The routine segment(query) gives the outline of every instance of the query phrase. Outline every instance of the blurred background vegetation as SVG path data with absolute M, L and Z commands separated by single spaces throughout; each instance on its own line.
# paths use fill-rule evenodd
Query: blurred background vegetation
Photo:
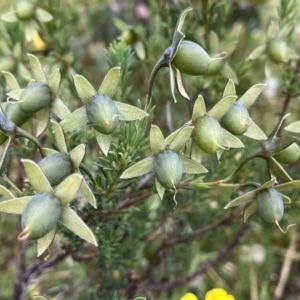
M 23 243 L 16 241 L 19 230 L 19 216 L 0 214 L 0 299 L 34 299 L 35 294 L 51 299 L 133 299 L 139 295 L 154 300 L 166 299 L 177 300 L 186 292 L 193 291 L 201 300 L 208 289 L 215 287 L 223 287 L 238 299 L 263 300 L 275 299 L 300 300 L 300 267 L 297 249 L 299 225 L 284 234 L 275 226 L 264 224 L 256 215 L 243 225 L 243 207 L 227 210 L 222 209 L 233 198 L 248 190 L 214 186 L 208 188 L 178 189 L 176 208 L 172 192 L 167 192 L 162 202 L 156 194 L 151 175 L 125 182 L 118 178 L 129 162 L 134 162 L 149 155 L 149 124 L 157 124 L 166 136 L 189 120 L 194 101 L 198 94 L 202 94 L 209 109 L 221 98 L 228 77 L 234 79 L 239 97 L 255 83 L 267 83 L 266 89 L 250 110 L 252 118 L 269 136 L 283 115 L 290 113 L 289 122 L 299 120 L 299 61 L 294 56 L 285 63 L 271 65 L 271 71 L 266 69 L 268 57 L 264 55 L 252 60 L 246 59 L 255 48 L 266 43 L 268 27 L 272 20 L 277 23 L 280 30 L 285 30 L 285 41 L 299 57 L 300 42 L 299 1 L 253 0 L 230 1 L 190 0 L 83 1 L 71 0 L 40 0 L 37 5 L 53 15 L 53 20 L 49 22 L 19 20 L 15 22 L 0 21 L 0 70 L 8 70 L 15 75 L 21 85 L 26 85 L 29 79 L 27 52 L 38 56 L 45 70 L 62 69 L 60 95 L 72 111 L 81 104 L 72 81 L 72 75 L 81 74 L 97 87 L 110 67 L 118 65 L 122 67 L 122 80 L 114 100 L 144 107 L 151 70 L 165 49 L 169 46 L 178 17 L 183 9 L 192 6 L 195 10 L 185 19 L 184 30 L 187 38 L 201 44 L 211 56 L 223 51 L 227 51 L 226 68 L 205 76 L 184 76 L 185 87 L 191 98 L 190 102 L 178 96 L 179 102 L 174 104 L 171 98 L 167 72 L 161 71 L 157 76 L 153 91 L 153 109 L 148 120 L 122 125 L 114 136 L 114 142 L 107 158 L 101 154 L 90 131 L 84 128 L 66 136 L 70 150 L 79 143 L 85 143 L 89 149 L 84 161 L 95 176 L 94 190 L 99 208 L 80 207 L 80 213 L 96 235 L 99 246 L 96 250 L 62 228 L 51 248 L 51 255 L 48 261 L 36 258 L 34 243 Z M 203 163 L 210 173 L 196 177 L 184 177 L 187 182 L 212 182 L 225 177 L 232 173 L 243 158 L 257 150 L 261 143 L 242 136 L 245 148 L 225 152 L 220 163 L 212 156 Z M 23 188 L 23 171 L 19 161 L 23 157 L 36 158 L 33 145 L 19 142 L 15 145 L 7 174 L 19 188 Z M 234 182 L 254 181 L 262 183 L 267 180 L 264 163 L 259 159 L 250 161 L 234 178 Z M 286 193 L 294 201 L 286 208 L 282 227 L 299 222 L 299 191 L 293 190 Z M 17 3 L 2 0 L 0 4 L 1 16 L 13 9 Z M 286 167 L 292 178 L 299 178 L 299 161 Z M 6 91 L 4 78 L 0 78 L 0 93 L 3 98 Z M 51 147 L 51 141 L 45 133 L 43 145 Z M 31 34 L 37 31 L 42 45 Z

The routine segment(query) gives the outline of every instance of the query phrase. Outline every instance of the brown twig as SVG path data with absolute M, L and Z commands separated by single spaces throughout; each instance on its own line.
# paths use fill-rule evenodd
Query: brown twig
M 205 273 L 210 269 L 217 265 L 221 260 L 231 252 L 233 248 L 239 244 L 241 239 L 245 234 L 248 228 L 248 224 L 243 224 L 240 229 L 230 243 L 226 247 L 219 251 L 219 253 L 212 259 L 200 265 L 196 271 L 188 275 L 182 277 L 172 282 L 164 283 L 160 283 L 147 286 L 142 286 L 136 289 L 138 293 L 152 291 L 152 292 L 167 291 L 172 289 L 180 285 L 182 285 L 194 279 L 198 276 Z

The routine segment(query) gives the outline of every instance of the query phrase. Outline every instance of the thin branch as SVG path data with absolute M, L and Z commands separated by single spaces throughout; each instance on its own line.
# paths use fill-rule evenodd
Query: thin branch
M 248 224 L 243 224 L 238 232 L 231 242 L 227 246 L 221 250 L 219 252 L 213 259 L 207 261 L 198 267 L 196 271 L 191 274 L 182 277 L 172 282 L 164 283 L 160 283 L 148 286 L 143 286 L 137 289 L 138 293 L 150 291 L 156 292 L 167 291 L 172 289 L 180 285 L 186 284 L 188 282 L 194 279 L 198 276 L 207 272 L 207 271 L 215 266 L 229 254 L 233 249 L 235 247 L 240 243 L 240 241 L 245 234 L 248 228 Z

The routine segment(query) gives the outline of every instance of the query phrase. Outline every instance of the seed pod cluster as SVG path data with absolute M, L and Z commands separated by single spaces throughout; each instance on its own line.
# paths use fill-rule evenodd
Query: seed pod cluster
M 210 65 L 210 58 L 206 51 L 202 47 L 196 43 L 186 40 L 180 42 L 174 58 L 173 57 L 172 63 L 177 69 L 183 73 L 191 75 L 201 75 L 205 73 L 208 69 Z
M 255 199 L 259 216 L 264 222 L 269 223 L 277 224 L 281 219 L 283 216 L 284 210 L 284 206 L 282 197 L 279 192 L 275 189 L 274 188 L 270 188 L 258 192 L 258 193 Z
M 228 111 L 223 117 L 221 121 L 222 126 L 230 132 L 235 135 L 240 135 L 244 133 L 248 128 L 251 124 L 251 119 L 247 109 L 244 105 L 238 102 L 235 102 Z
M 86 106 L 87 117 L 90 123 L 95 129 L 101 133 L 106 134 L 110 134 L 115 129 L 119 122 L 119 112 L 117 107 L 113 100 L 107 96 L 102 94 L 97 94 L 88 99 Z
M 24 239 L 26 238 L 34 240 L 38 239 L 42 237 L 48 233 L 57 223 L 60 217 L 62 209 L 59 200 L 48 192 L 46 192 L 39 194 L 35 195 L 26 206 L 22 214 L 21 221 L 21 225 L 23 230 L 19 236 L 19 239 Z
M 209 154 L 216 153 L 222 146 L 224 142 L 224 135 L 220 123 L 214 118 L 210 116 L 206 115 L 199 118 L 196 123 L 193 132 L 193 139 L 194 141 L 200 149 Z
M 155 176 L 161 185 L 167 189 L 174 189 L 177 183 L 179 183 L 182 177 L 183 171 L 183 165 L 181 160 L 179 156 L 176 152 L 169 150 L 160 153 L 155 157 L 154 162 L 153 168 Z
M 47 156 L 38 162 L 38 164 L 41 169 L 45 175 L 51 185 L 54 186 L 60 183 L 64 179 L 72 173 L 72 163 L 68 155 L 64 153 L 58 152 L 60 153 L 55 153 Z

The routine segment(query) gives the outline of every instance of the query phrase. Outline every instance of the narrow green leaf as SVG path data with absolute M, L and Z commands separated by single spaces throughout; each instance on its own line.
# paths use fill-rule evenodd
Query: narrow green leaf
M 195 142 L 192 142 L 191 151 L 191 159 L 198 162 L 201 162 L 204 156 L 204 152 L 199 148 Z
M 273 187 L 274 187 L 274 186 L 276 182 L 276 177 L 271 178 L 269 181 L 266 182 L 257 189 L 257 191 L 259 191 Z
M 261 45 L 256 48 L 250 53 L 246 59 L 252 61 L 250 60 L 255 60 L 259 58 L 264 54 L 265 50 L 265 45 Z
M 248 137 L 252 139 L 259 140 L 267 140 L 267 136 L 266 135 L 258 125 L 252 120 L 250 125 L 244 133 L 243 135 Z
M 56 96 L 57 93 L 60 85 L 61 77 L 60 69 L 58 68 L 57 68 L 50 74 L 49 81 L 49 86 L 53 94 Z
M 159 127 L 155 125 L 151 125 L 150 134 L 150 146 L 152 153 L 156 155 L 166 149 L 166 143 L 163 135 Z
M 60 122 L 61 127 L 62 127 L 64 132 L 74 131 L 75 130 L 86 125 L 87 125 L 88 121 L 86 110 L 86 107 L 84 106 L 82 107 L 81 107 L 69 114 Z
M 99 132 L 94 129 L 94 131 L 93 129 L 96 139 L 96 140 L 101 150 L 106 157 L 111 146 L 112 138 L 111 134 L 103 134 Z
M 189 140 L 194 128 L 194 126 L 183 126 L 173 134 L 169 135 L 166 139 L 166 143 L 168 144 L 168 149 L 172 150 L 176 152 L 180 151 L 187 144 L 188 140 Z
M 175 104 L 176 102 L 177 104 L 177 100 L 175 96 L 175 74 L 176 70 L 175 67 L 171 66 L 169 68 L 169 78 L 171 94 Z
M 37 240 L 37 254 L 38 258 L 40 256 L 48 249 L 52 242 L 54 238 L 56 231 L 56 226 L 53 227 L 46 235 L 41 238 Z
M 92 231 L 70 207 L 66 207 L 65 209 L 64 207 L 60 220 L 60 222 L 64 225 L 71 231 L 78 236 L 88 242 L 96 246 L 97 246 L 97 242 L 95 237 Z
M 111 98 L 113 97 L 117 90 L 118 86 L 121 76 L 121 68 L 119 67 L 114 67 L 110 69 L 105 76 L 99 88 L 99 91 L 97 91 L 101 94 L 104 94 Z
M 119 119 L 122 121 L 127 121 L 140 120 L 148 116 L 148 113 L 134 106 L 124 103 L 116 101 L 114 101 L 118 109 L 119 113 Z
M 84 104 L 86 104 L 89 98 L 90 98 L 95 95 L 96 95 L 96 91 L 89 81 L 83 76 L 78 74 L 73 76 L 74 84 L 80 99 L 81 99 Z
M 47 128 L 49 123 L 50 113 L 50 107 L 46 107 L 42 109 L 35 114 L 35 118 L 37 122 L 35 124 L 34 131 L 35 129 L 35 134 L 38 138 Z
M 75 196 L 77 192 L 78 192 L 82 182 L 82 175 L 78 173 L 73 173 L 75 174 L 72 174 L 66 178 L 55 188 L 54 193 L 56 197 L 60 200 L 63 206 L 68 204 Z
M 165 190 L 165 186 L 164 188 L 156 178 L 155 181 L 155 185 L 157 193 L 158 194 L 160 199 L 162 200 L 166 189 Z
M 231 148 L 243 148 L 244 146 L 244 145 L 240 139 L 236 136 L 232 134 L 226 130 L 222 128 L 223 134 L 224 136 L 225 144 L 224 146 Z
M 53 101 L 52 102 L 52 110 L 57 117 L 62 120 L 62 119 L 66 118 L 66 116 L 70 114 L 70 111 L 64 103 L 59 97 L 55 97 Z
M 296 121 L 296 122 L 290 124 L 284 128 L 284 130 L 294 133 L 300 133 L 300 121 Z
M 0 202 L 0 211 L 2 212 L 14 214 L 22 214 L 25 208 L 28 203 L 32 198 L 32 196 L 23 196 L 25 197 L 16 198 Z
M 191 159 L 185 156 L 180 155 L 180 157 L 182 161 L 183 165 L 183 169 L 184 173 L 193 174 L 207 173 L 208 171 L 205 167 L 198 162 Z
M 46 82 L 47 82 L 47 80 L 42 66 L 39 60 L 36 56 L 31 54 L 27 54 L 31 67 L 32 72 L 34 77 L 37 81 Z
M 289 197 L 285 195 L 280 193 L 281 197 L 282 197 L 283 203 L 288 204 L 292 202 L 290 198 Z
M 15 12 L 16 11 L 12 11 L 8 12 L 2 15 L 0 19 L 5 22 L 10 23 L 18 22 L 18 18 Z
M 187 98 L 185 99 L 190 100 L 190 98 L 185 89 L 183 83 L 181 75 L 181 73 L 178 69 L 174 68 L 175 72 L 175 80 L 177 88 L 182 97 Z
M 289 190 L 294 189 L 299 189 L 300 187 L 300 180 L 295 180 L 291 181 L 274 186 L 275 189 L 280 192 Z
M 12 73 L 6 71 L 2 71 L 3 74 L 5 78 L 6 82 L 6 83 L 8 87 L 11 91 L 15 90 L 19 90 L 21 89 L 19 84 L 15 77 Z
M 13 193 L 8 189 L 5 187 L 1 185 L 0 186 L 0 201 L 14 198 L 15 197 Z
M 251 202 L 249 206 L 245 209 L 243 217 L 244 222 L 246 222 L 249 218 L 251 216 L 255 213 L 256 213 L 257 209 L 257 206 L 255 201 Z
M 24 166 L 27 176 L 29 180 L 36 192 L 40 193 L 47 192 L 51 193 L 54 191 L 53 190 L 48 180 L 40 168 L 35 162 L 28 159 L 23 159 L 21 160 Z
M 229 95 L 225 97 L 224 97 L 217 103 L 215 105 L 208 113 L 209 116 L 213 117 L 218 120 L 220 120 L 227 112 L 235 101 L 237 97 L 238 96 L 233 95 Z
M 47 11 L 39 7 L 37 7 L 36 10 L 36 16 L 38 20 L 42 23 L 46 23 L 51 21 L 53 20 L 53 16 Z
M 199 118 L 205 115 L 206 111 L 206 107 L 204 99 L 202 95 L 198 95 L 197 99 L 195 101 L 192 114 L 192 120 L 193 124 L 195 124 Z
M 72 149 L 69 153 L 70 158 L 76 168 L 79 168 L 79 166 L 82 161 L 85 154 L 85 144 L 81 144 Z
M 266 84 L 260 83 L 258 84 L 257 84 L 248 89 L 238 100 L 238 102 L 239 102 L 245 106 L 247 108 L 249 108 L 251 106 L 252 106 L 259 96 L 264 88 L 265 88 Z
M 270 157 L 268 161 L 268 166 L 273 174 L 274 174 L 274 176 L 281 180 L 285 182 L 292 181 L 292 179 L 286 171 L 281 165 L 280 163 L 276 161 L 277 160 L 272 157 Z
M 140 60 L 144 60 L 146 56 L 146 52 L 145 47 L 142 41 L 138 40 L 133 44 L 133 47 L 137 55 Z
M 181 31 L 183 25 L 186 17 L 189 12 L 193 10 L 193 8 L 191 7 L 189 7 L 187 8 L 181 12 L 181 13 L 178 19 L 175 29 L 175 31 Z
M 52 127 L 55 138 L 56 143 L 57 147 L 57 149 L 61 152 L 68 153 L 67 147 L 65 139 L 65 136 L 61 126 L 56 121 L 52 120 L 51 121 Z
M 255 196 L 257 192 L 257 190 L 253 190 L 251 191 L 246 193 L 230 201 L 224 208 L 225 209 L 231 208 L 232 207 L 237 206 L 248 203 L 254 200 Z
M 121 175 L 120 178 L 123 179 L 127 179 L 136 177 L 141 176 L 150 172 L 153 170 L 153 165 L 154 157 L 152 156 L 145 158 L 126 169 Z
M 236 95 L 235 83 L 234 82 L 232 79 L 230 79 L 228 80 L 223 92 L 223 98 L 230 95 Z
M 80 189 L 80 191 L 82 194 L 91 205 L 95 208 L 97 207 L 97 202 L 93 192 L 89 186 L 84 178 L 83 177 L 82 183 Z

